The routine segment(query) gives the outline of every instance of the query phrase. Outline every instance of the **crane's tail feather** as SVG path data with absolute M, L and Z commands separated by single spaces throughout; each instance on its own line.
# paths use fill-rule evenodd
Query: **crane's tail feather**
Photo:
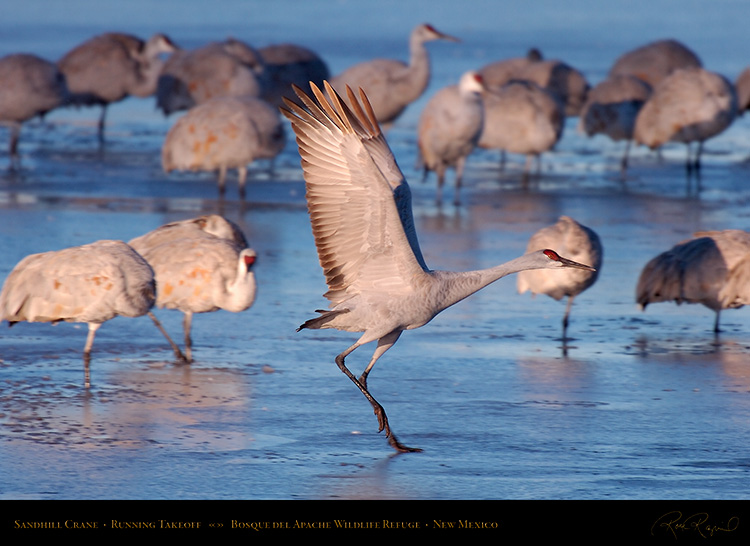
M 349 309 L 343 309 L 341 310 L 335 310 L 331 311 L 327 310 L 318 310 L 315 312 L 321 313 L 321 316 L 308 320 L 298 327 L 296 331 L 299 331 L 303 329 L 317 329 L 324 328 L 326 324 L 332 320 L 337 316 L 344 313 L 348 313 Z

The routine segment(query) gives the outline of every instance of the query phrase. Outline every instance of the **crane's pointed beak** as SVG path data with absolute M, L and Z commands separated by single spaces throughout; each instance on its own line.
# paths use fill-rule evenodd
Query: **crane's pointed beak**
M 439 37 L 444 40 L 454 42 L 461 42 L 461 39 L 458 38 L 447 34 L 441 33 L 439 33 Z
M 562 265 L 562 267 L 581 269 L 589 271 L 596 271 L 596 269 L 590 266 L 576 262 L 572 260 L 560 256 L 559 261 Z

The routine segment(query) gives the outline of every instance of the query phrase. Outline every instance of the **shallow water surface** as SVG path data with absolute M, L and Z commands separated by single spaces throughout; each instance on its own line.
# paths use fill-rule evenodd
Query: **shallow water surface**
M 564 303 L 515 293 L 515 278 L 506 278 L 438 316 L 425 328 L 405 333 L 370 375 L 369 385 L 402 442 L 424 448 L 424 453 L 394 456 L 383 437 L 369 405 L 332 360 L 357 338 L 352 334 L 294 329 L 324 304 L 325 287 L 310 231 L 296 146 L 292 138 L 269 175 L 265 164 L 253 165 L 246 204 L 239 203 L 231 180 L 226 201 L 218 201 L 213 174 L 163 174 L 159 157 L 162 138 L 176 117 L 162 118 L 149 100 L 129 99 L 111 107 L 106 148 L 95 146 L 95 109 L 59 111 L 22 129 L 22 171 L 0 172 L 0 279 L 25 255 L 110 238 L 128 240 L 169 221 L 217 212 L 240 224 L 257 253 L 258 301 L 245 313 L 215 312 L 194 317 L 194 365 L 175 365 L 170 348 L 148 318 L 112 320 L 100 327 L 92 355 L 92 391 L 84 393 L 82 355 L 86 325 L 18 324 L 0 334 L 0 499 L 742 499 L 750 487 L 750 366 L 750 316 L 744 309 L 722 313 L 723 333 L 714 336 L 712 311 L 699 306 L 652 305 L 643 313 L 634 304 L 634 288 L 642 266 L 652 257 L 701 229 L 750 229 L 750 126 L 744 117 L 708 144 L 700 181 L 685 177 L 683 146 L 666 146 L 661 156 L 636 148 L 627 180 L 618 179 L 621 144 L 579 136 L 572 118 L 556 151 L 543 157 L 542 175 L 527 186 L 521 183 L 521 157 L 500 173 L 498 155 L 480 151 L 470 157 L 461 207 L 434 205 L 435 179 L 415 171 L 416 119 L 429 96 L 468 69 L 523 53 L 531 44 L 578 67 L 595 84 L 622 50 L 668 35 L 684 40 L 711 66 L 733 79 L 750 60 L 742 54 L 741 3 L 688 2 L 675 19 L 666 15 L 650 20 L 622 2 L 605 11 L 580 0 L 562 15 L 556 2 L 540 2 L 533 18 L 523 3 L 475 2 L 460 10 L 450 2 L 378 3 L 379 9 L 355 2 L 292 3 L 276 2 L 261 11 L 255 2 L 228 2 L 210 11 L 197 3 L 172 15 L 176 2 L 132 2 L 120 12 L 60 10 L 58 3 L 32 2 L 12 14 L 15 32 L 0 35 L 0 54 L 25 49 L 55 58 L 88 35 L 118 27 L 143 35 L 161 29 L 186 47 L 232 35 L 258 45 L 289 40 L 315 48 L 335 71 L 374 55 L 404 58 L 408 31 L 424 19 L 463 39 L 462 44 L 431 44 L 434 72 L 429 90 L 388 133 L 389 142 L 413 188 L 416 223 L 426 261 L 435 269 L 467 270 L 491 266 L 523 253 L 530 234 L 566 213 L 598 231 L 606 251 L 599 281 L 574 303 L 567 347 L 559 340 Z M 176 339 L 181 339 L 181 314 L 158 309 L 157 314 Z M 356 374 L 365 366 L 373 348 L 364 346 L 346 360 Z M 667 14 L 677 2 L 658 3 Z

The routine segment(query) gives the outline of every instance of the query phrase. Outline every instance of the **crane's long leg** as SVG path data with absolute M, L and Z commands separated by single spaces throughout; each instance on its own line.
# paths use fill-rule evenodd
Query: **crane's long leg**
M 379 339 L 375 350 L 368 365 L 359 378 L 359 382 L 367 389 L 367 377 L 378 359 L 389 349 L 394 345 L 399 338 L 403 330 L 397 330 Z
M 718 334 L 721 330 L 720 329 L 720 311 L 716 311 L 714 327 L 714 332 Z
M 445 171 L 441 165 L 436 171 L 437 176 L 436 199 L 436 205 L 440 206 L 442 203 L 442 196 L 445 177 Z
M 456 161 L 455 174 L 455 180 L 454 205 L 456 206 L 460 205 L 460 191 L 462 186 L 463 180 L 463 176 L 466 160 L 465 156 Z
M 624 178 L 627 172 L 628 167 L 629 155 L 632 140 L 628 139 L 626 142 L 624 151 L 623 155 L 621 159 L 621 177 Z
M 573 296 L 569 296 L 567 302 L 566 308 L 563 319 L 562 323 L 563 329 L 563 334 L 562 336 L 563 340 L 567 340 L 567 330 L 569 322 L 569 316 L 571 311 L 573 300 Z
M 98 122 L 97 130 L 98 138 L 100 145 L 104 144 L 105 139 L 104 136 L 106 120 L 107 109 L 107 105 L 105 103 L 102 107 L 100 116 Z
M 173 341 L 160 322 L 153 313 L 149 310 L 148 315 L 153 321 L 156 326 L 161 332 L 165 337 L 171 346 L 174 352 L 177 359 L 183 362 L 188 362 L 185 356 L 174 341 Z
M 238 169 L 238 186 L 239 196 L 241 200 L 245 200 L 246 190 L 245 188 L 246 184 L 248 170 L 246 166 L 239 166 Z
M 10 159 L 9 170 L 13 171 L 20 168 L 21 164 L 19 151 L 18 148 L 20 138 L 21 124 L 14 122 L 8 124 L 10 132 L 9 149 L 9 157 Z
M 395 449 L 400 452 L 419 452 L 423 450 L 417 448 L 411 448 L 400 443 L 390 429 L 387 416 L 384 409 L 370 393 L 365 385 L 360 382 L 345 365 L 345 358 L 353 351 L 361 345 L 356 343 L 337 356 L 335 360 L 341 370 L 359 389 L 371 404 L 378 419 L 379 425 L 379 432 L 385 430 L 389 444 Z M 376 351 L 381 355 L 396 342 L 394 338 L 393 341 L 382 349 L 380 343 Z M 377 359 L 374 355 L 366 371 L 367 373 L 371 369 Z
M 187 363 L 192 362 L 192 345 L 191 332 L 192 316 L 192 312 L 189 311 L 184 313 L 183 327 L 184 331 L 185 347 L 185 356 Z
M 218 177 L 217 181 L 220 200 L 224 198 L 225 193 L 226 173 L 227 171 L 226 167 L 222 165 L 219 169 Z
M 100 323 L 88 323 L 88 334 L 83 353 L 84 367 L 84 385 L 86 389 L 90 389 L 90 356 L 96 332 L 101 325 Z

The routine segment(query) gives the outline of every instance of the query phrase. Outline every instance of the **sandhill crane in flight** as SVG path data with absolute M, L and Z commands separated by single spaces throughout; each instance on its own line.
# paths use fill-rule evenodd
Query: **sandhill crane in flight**
M 609 71 L 608 77 L 620 76 L 624 75 L 636 77 L 654 88 L 665 78 L 677 69 L 684 68 L 702 68 L 702 63 L 698 55 L 685 45 L 678 41 L 670 39 L 654 41 L 626 52 L 616 59 Z
M 10 130 L 9 147 L 10 164 L 13 169 L 19 162 L 18 144 L 20 136 L 21 124 L 37 116 L 42 116 L 49 111 L 66 103 L 69 97 L 65 79 L 55 64 L 32 54 L 18 53 L 0 57 L 0 124 L 8 126 Z
M 595 271 L 571 268 L 564 271 L 553 272 L 546 270 L 531 270 L 518 272 L 517 286 L 519 294 L 529 291 L 533 294 L 546 294 L 557 301 L 567 296 L 567 303 L 562 322 L 562 338 L 564 343 L 567 339 L 567 331 L 570 313 L 574 298 L 593 285 L 597 280 L 602 263 L 603 249 L 599 236 L 591 229 L 566 216 L 561 216 L 555 224 L 541 229 L 532 235 L 526 249 L 527 253 L 546 248 L 554 247 L 579 262 L 591 264 Z
M 65 76 L 71 95 L 71 104 L 78 106 L 97 105 L 101 107 L 97 133 L 100 142 L 104 142 L 105 122 L 108 105 L 122 100 L 129 96 L 148 97 L 155 94 L 158 78 L 164 63 L 161 55 L 176 51 L 176 46 L 165 34 L 155 34 L 146 41 L 132 35 L 120 33 L 106 33 L 94 37 L 73 48 L 58 61 L 58 66 Z
M 452 166 L 455 171 L 455 185 L 454 204 L 460 204 L 459 190 L 462 184 L 463 174 L 467 158 L 476 147 L 483 127 L 484 111 L 481 95 L 485 90 L 482 79 L 476 72 L 470 71 L 462 76 L 458 84 L 445 87 L 436 93 L 427 103 L 420 117 L 418 127 L 418 147 L 421 164 L 425 177 L 430 170 L 437 174 L 437 204 L 441 203 L 446 170 Z
M 244 237 L 236 226 L 223 218 L 210 216 L 165 225 L 143 236 L 134 239 L 129 242 L 153 268 L 157 286 L 156 306 L 160 308 L 175 309 L 184 313 L 183 327 L 185 346 L 184 354 L 172 340 L 153 313 L 149 313 L 150 317 L 169 342 L 178 360 L 189 363 L 193 361 L 191 332 L 193 314 L 217 311 L 221 309 L 236 313 L 244 311 L 251 307 L 256 297 L 256 280 L 252 269 L 256 261 L 256 251 L 237 241 L 244 241 Z M 208 231 L 212 226 L 218 226 L 215 234 Z
M 11 325 L 19 321 L 38 322 L 79 322 L 88 324 L 88 334 L 83 353 L 86 389 L 90 387 L 90 357 L 95 335 L 101 324 L 117 316 L 138 317 L 148 313 L 155 302 L 156 290 L 153 270 L 138 253 L 122 241 L 103 240 L 86 245 L 30 255 L 19 262 L 6 279 L 0 294 L 0 320 L 7 320 Z
M 220 197 L 224 196 L 227 169 L 237 169 L 240 199 L 244 199 L 248 164 L 259 159 L 274 159 L 285 146 L 285 133 L 278 110 L 262 99 L 245 96 L 241 97 L 215 97 L 192 108 L 178 120 L 169 130 L 162 146 L 162 167 L 167 174 L 173 170 L 208 171 L 218 171 L 218 188 Z
M 394 122 L 409 105 L 420 97 L 428 86 L 430 77 L 430 58 L 425 43 L 436 40 L 459 41 L 455 37 L 442 33 L 429 24 L 420 24 L 411 31 L 409 43 L 410 58 L 408 64 L 396 59 L 376 59 L 358 63 L 331 79 L 330 84 L 341 96 L 345 96 L 346 85 L 354 89 L 361 88 L 367 93 L 379 124 L 386 126 Z
M 641 79 L 628 75 L 617 75 L 608 78 L 599 83 L 590 90 L 579 116 L 578 130 L 590 137 L 599 134 L 605 135 L 614 141 L 625 140 L 625 149 L 620 162 L 621 175 L 626 173 L 630 148 L 632 142 L 635 123 L 638 113 L 649 97 L 652 90 L 651 86 Z
M 704 142 L 729 127 L 738 114 L 737 96 L 733 85 L 722 75 L 699 68 L 685 68 L 675 70 L 654 88 L 649 98 L 638 113 L 634 129 L 634 142 L 648 146 L 652 149 L 656 149 L 668 142 L 681 142 L 686 144 L 688 149 L 686 165 L 688 172 L 699 169 Z M 691 144 L 697 141 L 697 150 L 691 154 Z
M 553 250 L 541 250 L 488 269 L 461 273 L 429 270 L 425 264 L 417 240 L 411 208 L 410 190 L 381 131 L 374 112 L 362 88 L 359 99 L 347 88 L 352 111 L 325 81 L 325 94 L 314 85 L 315 100 L 296 88 L 304 107 L 288 100 L 283 112 L 291 121 L 297 138 L 306 185 L 306 196 L 315 242 L 328 287 L 325 297 L 330 301 L 329 309 L 298 327 L 314 329 L 328 328 L 363 333 L 359 339 L 335 358 L 338 367 L 358 388 L 371 404 L 390 445 L 399 452 L 420 451 L 401 444 L 391 431 L 385 411 L 368 390 L 367 378 L 377 360 L 394 345 L 403 331 L 424 326 L 440 312 L 508 274 L 535 268 L 592 268 L 561 257 Z M 345 366 L 345 358 L 360 346 L 377 340 L 376 350 L 359 379 Z
M 738 308 L 750 303 L 750 233 L 738 230 L 696 232 L 692 239 L 682 242 L 655 257 L 646 264 L 640 275 L 636 289 L 636 301 L 644 310 L 648 304 L 669 301 L 677 303 L 699 303 L 715 311 L 714 332 L 719 332 L 720 313 L 724 309 Z

